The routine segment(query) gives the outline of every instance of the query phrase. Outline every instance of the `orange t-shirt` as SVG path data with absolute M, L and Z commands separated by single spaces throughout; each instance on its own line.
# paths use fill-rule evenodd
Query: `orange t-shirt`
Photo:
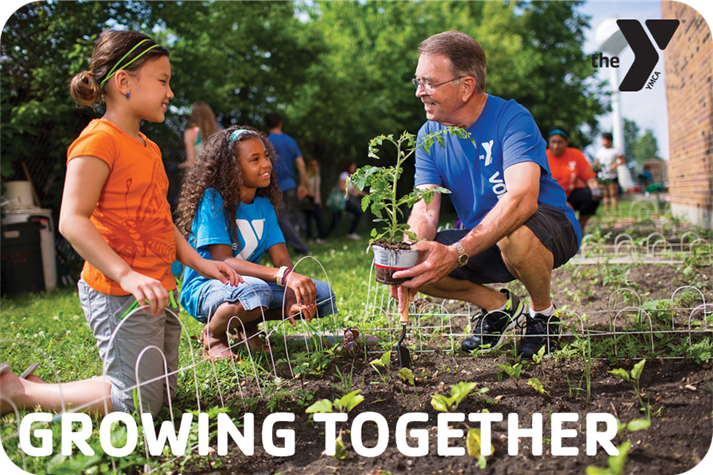
M 113 124 L 105 120 L 93 119 L 68 149 L 67 163 L 80 156 L 93 156 L 105 161 L 110 168 L 110 173 L 103 187 L 95 209 L 90 218 L 109 246 L 137 272 L 161 281 L 166 290 L 174 290 L 176 284 L 170 269 L 176 257 L 176 252 L 173 221 L 167 200 L 168 180 L 164 170 L 161 153 L 157 145 L 141 134 L 145 145 L 124 133 Z M 89 262 L 85 262 L 82 275 L 88 285 L 99 292 L 111 295 L 129 295 L 117 282 L 109 278 Z
M 568 197 L 573 189 L 582 188 L 586 185 L 586 180 L 597 177 L 592 167 L 582 152 L 576 148 L 568 147 L 561 157 L 555 157 L 548 148 L 546 152 L 552 177 L 561 185 Z

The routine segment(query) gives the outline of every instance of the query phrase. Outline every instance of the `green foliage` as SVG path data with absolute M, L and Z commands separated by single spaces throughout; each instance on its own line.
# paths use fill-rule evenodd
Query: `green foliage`
M 481 453 L 481 447 L 482 443 L 481 434 L 481 430 L 477 428 L 470 428 L 468 431 L 466 441 L 466 446 L 468 455 L 478 460 L 478 465 L 481 470 L 486 468 L 487 463 L 486 458 Z M 490 454 L 494 454 L 494 447 L 491 442 L 490 449 Z
M 476 383 L 461 382 L 456 385 L 451 385 L 451 398 L 437 393 L 432 396 L 431 403 L 432 407 L 437 411 L 444 412 L 455 412 L 460 402 L 468 396 L 476 386 Z
M 409 231 L 409 224 L 400 222 L 398 218 L 403 217 L 403 207 L 410 208 L 416 203 L 422 200 L 430 205 L 435 193 L 451 193 L 448 189 L 440 187 L 424 189 L 414 188 L 410 193 L 398 198 L 398 183 L 403 171 L 403 164 L 417 149 L 417 136 L 404 131 L 401 136 L 396 140 L 393 135 L 380 135 L 372 139 L 369 143 L 369 157 L 379 159 L 378 148 L 386 141 L 392 143 L 396 148 L 397 163 L 391 167 L 381 167 L 365 166 L 358 169 L 348 180 L 360 191 L 369 188 L 369 194 L 363 197 L 361 207 L 365 212 L 368 207 L 376 217 L 372 222 L 383 223 L 381 233 L 374 228 L 371 232 L 371 243 L 385 238 L 390 242 L 396 242 L 398 234 L 407 234 L 411 240 L 416 240 L 416 235 Z M 446 147 L 442 135 L 448 133 L 463 139 L 469 138 L 474 143 L 470 135 L 463 129 L 455 127 L 447 127 L 446 129 L 434 132 L 423 137 L 420 147 L 429 154 L 435 142 L 442 147 Z
M 626 460 L 631 445 L 631 441 L 626 441 L 618 447 L 619 455 L 611 456 L 608 459 L 608 468 L 602 468 L 591 465 L 586 468 L 586 475 L 619 475 L 623 473 Z
M 522 369 L 521 364 L 516 364 L 513 366 L 508 363 L 502 364 L 495 363 L 495 366 L 504 372 L 510 377 L 515 380 L 519 379 Z
M 328 413 L 335 412 L 348 413 L 359 404 L 364 401 L 364 397 L 359 394 L 361 390 L 357 390 L 336 399 L 333 402 L 326 399 L 319 400 L 304 411 L 309 414 L 318 413 Z M 343 460 L 347 458 L 348 454 L 342 438 L 344 423 L 340 428 L 338 436 L 335 441 L 335 453 L 332 457 L 336 460 Z
M 533 378 L 528 379 L 527 384 L 529 385 L 539 393 L 539 394 L 546 395 L 550 396 L 550 392 L 546 390 L 545 390 L 543 385 L 538 379 L 533 377 Z
M 631 384 L 635 391 L 636 397 L 639 403 L 640 411 L 649 411 L 651 407 L 647 404 L 644 404 L 640 388 L 640 378 L 647 359 L 642 359 L 641 361 L 635 364 L 630 373 L 620 367 L 609 371 L 609 373 L 622 379 Z

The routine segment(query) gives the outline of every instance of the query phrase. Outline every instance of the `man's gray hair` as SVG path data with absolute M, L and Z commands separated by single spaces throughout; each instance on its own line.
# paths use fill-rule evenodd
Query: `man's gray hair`
M 458 31 L 448 31 L 431 36 L 421 42 L 418 49 L 420 54 L 442 54 L 451 60 L 453 77 L 466 76 L 474 77 L 476 81 L 476 90 L 479 94 L 484 92 L 486 81 L 486 58 L 484 50 L 473 38 L 466 34 Z

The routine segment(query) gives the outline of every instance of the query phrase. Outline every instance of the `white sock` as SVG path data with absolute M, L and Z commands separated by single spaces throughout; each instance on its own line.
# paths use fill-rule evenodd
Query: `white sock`
M 541 316 L 549 317 L 553 315 L 555 311 L 555 307 L 552 303 L 547 309 L 536 311 L 530 306 L 529 308 L 529 312 L 530 316 L 534 318 L 536 314 L 543 315 Z

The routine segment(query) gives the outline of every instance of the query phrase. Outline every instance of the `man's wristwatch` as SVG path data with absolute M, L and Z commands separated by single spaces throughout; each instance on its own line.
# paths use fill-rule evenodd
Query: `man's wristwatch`
M 459 267 L 462 267 L 467 264 L 468 261 L 470 257 L 467 253 L 464 247 L 459 240 L 455 244 L 456 249 L 458 252 L 458 260 Z

